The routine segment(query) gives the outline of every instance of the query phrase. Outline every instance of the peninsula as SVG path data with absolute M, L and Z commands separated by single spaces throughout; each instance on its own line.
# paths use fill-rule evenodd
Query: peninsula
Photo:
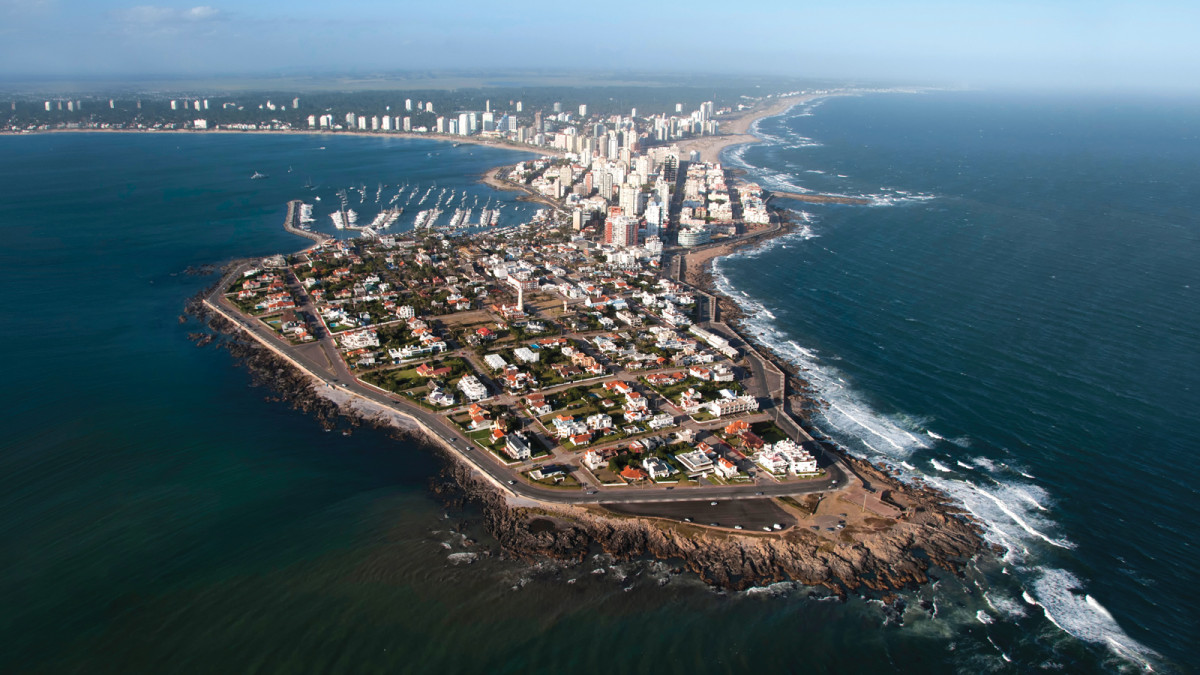
M 492 531 L 511 552 L 581 558 L 593 543 L 618 556 L 652 555 L 679 559 L 711 583 L 733 588 L 788 578 L 840 592 L 868 589 L 884 592 L 926 580 L 931 566 L 953 571 L 983 548 L 979 526 L 934 489 L 902 482 L 883 468 L 852 457 L 805 429 L 814 405 L 804 382 L 763 346 L 752 343 L 727 315 L 733 304 L 715 294 L 704 271 L 714 257 L 791 232 L 793 223 L 760 186 L 736 178 L 718 162 L 721 148 L 745 141 L 755 119 L 785 111 L 804 96 L 766 98 L 744 111 L 728 111 L 731 133 L 722 132 L 710 103 L 689 115 L 693 138 L 671 142 L 675 121 L 661 127 L 664 116 L 608 118 L 605 124 L 561 127 L 550 146 L 559 151 L 490 172 L 486 181 L 546 206 L 525 223 L 499 223 L 494 211 L 472 219 L 471 209 L 426 189 L 412 229 L 391 235 L 386 211 L 353 239 L 326 238 L 312 230 L 311 205 L 290 201 L 284 227 L 315 242 L 300 252 L 235 263 L 195 307 L 210 325 L 258 351 L 259 366 L 288 377 L 295 395 L 333 402 L 345 413 L 415 431 L 452 461 L 447 475 L 484 506 Z M 348 225 L 345 205 L 332 216 L 340 228 Z

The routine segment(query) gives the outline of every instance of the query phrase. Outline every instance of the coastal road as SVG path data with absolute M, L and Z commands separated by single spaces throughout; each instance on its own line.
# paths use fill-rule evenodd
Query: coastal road
M 318 359 L 312 350 L 298 351 L 261 322 L 247 318 L 229 303 L 223 293 L 232 280 L 252 263 L 248 261 L 239 265 L 220 282 L 206 300 L 208 305 L 264 345 L 324 382 L 324 386 L 358 398 L 384 410 L 405 415 L 415 420 L 446 447 L 497 485 L 517 496 L 544 502 L 574 504 L 607 504 L 709 500 L 752 499 L 823 492 L 845 487 L 848 478 L 838 463 L 827 467 L 828 477 L 818 480 L 806 481 L 802 484 L 781 483 L 769 485 L 687 487 L 675 490 L 671 487 L 655 486 L 610 487 L 572 492 L 531 485 L 491 453 L 472 445 L 444 416 L 413 405 L 360 383 L 342 361 L 331 336 L 323 336 L 320 343 L 327 355 Z M 331 361 L 335 366 L 336 377 L 324 376 Z

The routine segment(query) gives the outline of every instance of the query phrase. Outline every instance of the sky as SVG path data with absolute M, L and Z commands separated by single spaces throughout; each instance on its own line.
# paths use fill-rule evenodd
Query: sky
M 771 0 L 660 2 L 630 1 L 539 3 L 463 0 L 418 3 L 375 0 L 195 0 L 149 4 L 111 0 L 0 0 L 0 81 L 43 77 L 89 79 L 261 75 L 318 71 L 346 73 L 414 70 L 521 69 L 748 72 L 806 77 L 970 86 L 1167 89 L 1189 91 L 1200 86 L 1200 2 L 1148 1 L 872 0 Z

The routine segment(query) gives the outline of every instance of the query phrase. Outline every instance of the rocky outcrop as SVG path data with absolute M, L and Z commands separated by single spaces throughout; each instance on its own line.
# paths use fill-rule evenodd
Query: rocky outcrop
M 352 406 L 340 406 L 317 393 L 311 378 L 252 339 L 244 338 L 234 326 L 195 301 L 188 306 L 188 314 L 201 320 L 209 330 L 190 333 L 197 342 L 215 342 L 249 370 L 256 384 L 271 388 L 273 400 L 285 401 L 317 418 L 325 428 L 366 423 L 388 429 L 394 436 L 421 441 L 445 459 L 445 468 L 431 488 L 448 501 L 472 500 L 481 507 L 487 527 L 508 554 L 531 560 L 550 558 L 579 561 L 599 549 L 621 560 L 647 556 L 674 561 L 714 585 L 734 590 L 788 579 L 829 589 L 838 594 L 873 591 L 883 593 L 926 582 L 933 566 L 956 573 L 965 561 L 983 550 L 980 527 L 953 506 L 945 495 L 926 486 L 904 484 L 880 468 L 858 459 L 844 458 L 854 471 L 879 493 L 886 503 L 902 511 L 898 519 L 869 518 L 863 527 L 848 528 L 833 538 L 799 527 L 782 534 L 757 535 L 704 528 L 692 525 L 615 514 L 601 509 L 568 506 L 514 507 L 497 487 L 474 474 L 471 468 L 412 430 L 399 428 L 389 419 L 365 416 Z
M 874 528 L 849 531 L 834 540 L 800 527 L 783 535 L 750 535 L 574 508 L 537 508 L 511 507 L 497 489 L 473 476 L 468 467 L 451 462 L 437 491 L 448 495 L 458 489 L 482 507 L 489 529 L 508 553 L 527 558 L 551 557 L 578 561 L 597 548 L 621 560 L 647 556 L 679 562 L 708 583 L 733 590 L 780 581 L 794 581 L 827 588 L 838 594 L 870 591 L 883 593 L 925 583 L 933 566 L 957 573 L 963 563 L 983 550 L 980 528 L 947 503 L 947 497 L 931 489 L 905 486 L 875 467 L 863 463 L 875 484 L 901 494 L 897 500 L 905 505 L 901 519 L 873 519 Z

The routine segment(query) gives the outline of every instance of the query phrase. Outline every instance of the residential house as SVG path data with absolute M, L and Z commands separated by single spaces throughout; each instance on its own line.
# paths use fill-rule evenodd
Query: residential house
M 651 479 L 656 481 L 662 479 L 667 478 L 676 471 L 666 462 L 656 457 L 648 457 L 642 460 L 642 465 Z

